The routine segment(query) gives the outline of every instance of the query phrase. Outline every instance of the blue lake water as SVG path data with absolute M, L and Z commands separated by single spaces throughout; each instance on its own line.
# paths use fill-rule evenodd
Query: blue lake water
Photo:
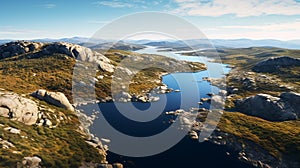
M 140 113 L 140 110 L 146 110 L 153 106 L 153 111 L 156 111 L 155 106 L 161 106 L 160 102 L 166 102 L 162 111 L 158 108 L 162 112 L 156 118 L 148 122 L 141 122 L 130 120 L 125 116 L 121 114 L 116 106 L 113 102 L 103 103 L 99 103 L 98 106 L 106 121 L 113 127 L 119 131 L 130 136 L 141 137 L 151 136 L 159 133 L 165 130 L 171 126 L 170 119 L 175 119 L 174 116 L 165 115 L 164 112 L 180 109 L 188 110 L 192 107 L 200 107 L 209 108 L 209 103 L 205 102 L 201 105 L 198 104 L 200 97 L 209 97 L 207 93 L 218 93 L 220 89 L 201 79 L 204 77 L 221 78 L 231 70 L 225 65 L 213 62 L 208 57 L 184 56 L 180 54 L 172 52 L 158 52 L 156 48 L 152 47 L 149 47 L 136 52 L 150 54 L 157 54 L 182 60 L 206 63 L 209 70 L 193 73 L 174 73 L 163 76 L 163 81 L 169 88 L 181 90 L 178 92 L 173 92 L 159 96 L 161 101 L 149 103 L 131 102 L 136 109 L 131 109 L 130 113 Z M 119 162 L 124 163 L 125 167 L 140 168 L 169 167 L 177 168 L 178 167 L 251 167 L 238 161 L 232 156 L 227 156 L 228 149 L 224 147 L 214 145 L 208 142 L 200 143 L 187 137 L 180 141 L 177 145 L 166 151 L 157 155 L 145 157 L 128 157 L 109 152 L 108 159 L 111 162 Z M 90 129 L 91 133 L 98 135 L 102 135 L 107 130 L 101 129 L 101 120 L 96 119 Z M 88 105 L 79 107 L 84 109 L 87 114 L 91 115 L 93 110 L 91 106 Z M 116 104 L 126 110 L 132 104 L 131 103 L 126 103 Z M 152 112 L 143 113 L 144 116 L 149 114 Z

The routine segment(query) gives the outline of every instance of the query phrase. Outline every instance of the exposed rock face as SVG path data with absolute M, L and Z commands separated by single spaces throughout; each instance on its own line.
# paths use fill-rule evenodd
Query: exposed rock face
M 289 92 L 285 92 L 287 93 L 282 93 L 280 96 L 281 100 L 282 100 L 288 104 L 288 106 L 289 104 L 291 108 L 295 110 L 294 111 L 298 116 L 299 118 L 300 114 L 300 104 L 299 106 L 300 100 L 300 95 L 299 93 Z
M 226 133 L 218 129 L 217 128 L 209 138 L 208 141 L 212 142 L 212 143 L 217 145 L 226 146 L 226 148 L 232 150 L 229 152 L 227 152 L 227 155 L 232 155 L 230 156 L 236 157 L 241 161 L 249 164 L 255 167 L 261 168 L 282 167 L 287 167 L 286 165 L 277 159 L 273 156 L 267 151 L 266 150 L 255 143 L 251 141 L 242 141 L 237 137 L 231 134 Z
M 296 120 L 298 117 L 295 109 L 290 105 L 289 100 L 295 96 L 299 99 L 299 95 L 291 93 L 285 93 L 281 96 L 285 98 L 274 97 L 266 94 L 259 94 L 255 96 L 249 97 L 242 100 L 238 100 L 236 104 L 236 109 L 246 114 L 262 118 L 267 120 L 274 121 Z
M 7 127 L 2 130 L 9 131 L 11 133 L 16 134 L 20 134 L 21 132 L 21 130 L 11 127 Z
M 223 109 L 225 105 L 225 97 L 218 95 L 213 95 L 211 99 L 211 106 L 212 106 L 211 108 L 219 109 Z
M 93 62 L 97 63 L 102 70 L 110 72 L 114 72 L 114 66 L 111 64 L 109 59 L 101 54 L 93 51 L 90 49 L 82 46 L 64 42 L 58 42 L 49 45 L 43 49 L 42 54 L 50 55 L 54 53 L 66 54 L 67 55 L 73 58 L 77 59 L 81 61 Z
M 114 96 L 114 100 L 118 102 L 130 102 L 132 97 L 129 93 L 122 91 L 120 92 L 115 95 Z
M 56 106 L 64 108 L 71 111 L 74 111 L 74 107 L 70 104 L 67 98 L 63 93 L 59 92 L 51 92 L 41 89 L 40 89 L 35 92 L 34 91 L 31 95 L 41 100 L 43 100 L 50 104 L 52 104 Z
M 45 47 L 41 53 L 50 55 L 48 54 L 58 53 L 67 55 L 74 58 L 78 58 L 85 61 L 86 57 L 90 57 L 93 56 L 93 53 L 91 49 L 77 45 L 72 44 L 63 42 L 57 42 L 52 44 L 51 44 Z
M 238 69 L 234 69 L 236 70 L 231 71 L 229 75 L 227 77 L 228 82 L 229 80 L 229 85 L 227 90 L 230 94 L 234 94 L 238 93 L 243 90 L 251 91 L 254 90 L 260 90 L 263 88 L 267 88 L 279 90 L 290 90 L 287 88 L 291 87 L 289 85 L 277 78 L 268 75 L 252 72 L 248 72 Z M 213 79 L 213 84 L 219 86 Z M 230 86 L 232 84 L 234 84 L 234 86 Z M 240 90 L 235 90 L 238 89 Z
M 52 55 L 56 53 L 59 54 L 63 54 L 75 59 L 77 59 L 81 61 L 94 62 L 100 66 L 98 67 L 105 71 L 110 72 L 114 72 L 114 66 L 113 66 L 108 58 L 101 54 L 91 50 L 91 49 L 78 45 L 64 42 L 46 43 L 31 42 L 23 41 L 17 41 L 15 42 L 11 42 L 0 46 L 0 59 L 6 58 L 22 54 L 28 53 L 32 54 L 28 57 L 39 57 L 45 55 Z
M 0 92 L 0 116 L 7 117 L 12 119 L 23 123 L 27 125 L 31 125 L 35 124 L 38 118 L 38 108 L 37 104 L 33 101 L 27 98 L 25 98 L 13 93 L 6 93 Z
M 12 143 L 6 140 L 3 140 L 1 137 L 0 140 L 0 144 L 2 147 L 0 148 L 4 149 L 15 148 L 15 145 Z
M 255 65 L 252 70 L 256 72 L 273 72 L 279 70 L 279 68 L 295 66 L 300 66 L 300 59 L 298 59 L 286 56 L 281 56 L 283 57 L 273 57 L 260 62 Z
M 44 45 L 43 43 L 33 42 L 19 41 L 15 41 L 17 42 L 13 42 L 7 43 L 5 44 L 0 46 L 0 59 L 11 57 L 17 55 L 24 54 L 29 52 L 33 52 L 33 51 L 41 49 Z
M 36 156 L 33 157 L 24 157 L 22 161 L 22 166 L 20 167 L 33 168 L 38 168 L 41 166 L 39 165 L 42 160 L 40 160 L 42 159 Z

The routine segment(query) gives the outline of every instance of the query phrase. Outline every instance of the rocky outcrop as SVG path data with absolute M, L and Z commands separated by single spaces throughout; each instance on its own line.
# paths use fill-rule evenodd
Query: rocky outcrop
M 10 57 L 27 53 L 39 50 L 45 45 L 43 43 L 35 42 L 19 41 L 15 41 L 17 42 L 12 42 L 4 44 L 0 46 L 0 59 L 6 58 Z
M 225 96 L 215 95 L 213 95 L 211 99 L 211 107 L 209 108 L 214 109 L 224 109 L 225 103 Z
M 148 93 L 144 95 L 132 95 L 127 92 L 123 91 L 121 91 L 119 92 L 114 95 L 113 94 L 113 99 L 111 100 L 118 102 L 126 103 L 127 102 L 145 102 L 143 103 L 150 102 L 155 102 L 160 100 L 160 97 L 158 96 L 154 93 Z M 106 101 L 101 101 L 104 102 Z
M 284 163 L 273 156 L 266 150 L 255 143 L 249 140 L 245 140 L 245 139 L 242 140 L 238 137 L 224 132 L 217 128 L 207 140 L 212 143 L 216 145 L 225 146 L 228 150 L 227 155 L 230 156 L 235 157 L 239 160 L 243 162 L 247 163 L 255 167 L 261 168 L 282 167 L 287 167 Z
M 115 95 L 114 96 L 114 101 L 121 102 L 130 102 L 132 98 L 132 97 L 129 93 L 122 91 L 120 92 Z
M 35 124 L 38 118 L 38 108 L 37 104 L 33 101 L 27 98 L 18 95 L 13 93 L 5 92 L 0 92 L 0 116 L 6 117 L 23 123 L 27 125 L 31 125 Z
M 258 72 L 275 72 L 279 70 L 281 68 L 283 68 L 295 66 L 300 66 L 300 59 L 294 58 L 287 56 L 283 56 L 279 57 L 273 57 L 262 61 L 257 63 L 252 69 L 253 71 Z
M 97 64 L 102 70 L 109 72 L 114 72 L 114 67 L 111 63 L 109 59 L 103 55 L 88 48 L 79 45 L 63 42 L 47 43 L 43 43 L 23 41 L 17 41 L 15 42 L 11 42 L 0 46 L 0 59 L 6 58 L 23 54 L 29 54 L 28 56 L 29 58 L 36 57 L 40 57 L 45 55 L 62 54 L 66 55 L 72 58 L 82 61 L 93 62 Z
M 17 167 L 32 168 L 38 168 L 42 166 L 39 165 L 42 160 L 40 160 L 42 159 L 36 156 L 32 157 L 24 157 L 22 161 L 20 166 Z
M 84 60 L 89 57 L 92 57 L 94 53 L 93 53 L 91 49 L 77 45 L 71 44 L 72 43 L 61 42 L 57 42 L 46 46 L 42 51 L 43 54 L 49 55 L 55 53 L 64 54 L 74 58 L 77 58 L 81 60 Z
M 253 72 L 249 72 L 239 69 L 235 69 L 230 72 L 226 78 L 227 82 L 228 80 L 227 86 L 227 90 L 229 94 L 235 94 L 247 91 L 265 91 L 267 90 L 281 92 L 286 92 L 291 90 L 294 88 L 290 84 L 283 81 L 279 78 L 276 77 L 272 75 Z M 221 86 L 216 82 L 212 80 L 213 85 Z M 224 87 L 224 84 L 223 86 L 220 87 Z
M 41 54 L 46 55 L 51 55 L 55 53 L 64 54 L 81 61 L 94 62 L 98 64 L 101 69 L 105 71 L 112 72 L 114 71 L 114 66 L 111 64 L 109 59 L 103 55 L 97 52 L 93 51 L 89 48 L 84 47 L 82 46 L 64 42 L 55 42 L 57 43 L 53 43 L 45 47 L 41 52 Z
M 55 53 L 64 54 L 81 61 L 93 62 L 97 64 L 98 64 L 99 68 L 100 68 L 105 71 L 110 72 L 114 72 L 114 67 L 111 63 L 109 59 L 103 55 L 88 48 L 82 46 L 64 42 L 55 42 L 57 43 L 53 43 L 47 46 L 42 50 L 40 54 L 45 55 L 51 55 Z
M 2 130 L 8 131 L 13 134 L 20 134 L 21 132 L 22 131 L 16 128 L 11 127 L 7 127 Z
M 59 92 L 51 92 L 41 89 L 39 89 L 31 94 L 32 96 L 44 101 L 50 104 L 67 109 L 67 110 L 74 111 L 74 108 L 70 103 L 67 98 L 63 93 Z
M 0 143 L 1 147 L 0 148 L 4 149 L 15 148 L 15 145 L 7 140 L 5 140 L 1 138 L 0 139 Z
M 300 95 L 299 93 L 289 92 L 285 92 L 287 93 L 282 93 L 280 96 L 281 100 L 285 102 L 291 107 L 298 116 L 299 118 L 300 114 L 300 104 L 299 106 L 300 100 Z
M 281 98 L 272 96 L 267 94 L 259 94 L 255 96 L 248 97 L 244 99 L 241 99 L 236 102 L 236 106 L 237 110 L 243 113 L 254 116 L 258 117 L 271 121 L 277 121 L 294 120 L 298 119 L 299 115 L 299 110 L 296 104 L 297 100 L 299 100 L 299 94 L 293 93 L 282 93 Z

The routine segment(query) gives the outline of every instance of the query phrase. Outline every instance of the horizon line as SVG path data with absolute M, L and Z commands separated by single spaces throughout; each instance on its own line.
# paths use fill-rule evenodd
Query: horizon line
M 91 40 L 92 38 L 87 37 L 83 36 L 74 36 L 70 37 L 50 37 L 32 38 L 0 38 L 1 41 L 26 41 L 43 40 L 60 40 L 64 39 L 81 38 Z M 239 38 L 207 38 L 202 40 L 256 40 L 256 41 L 263 40 L 271 40 L 284 41 L 288 42 L 289 41 L 295 41 L 300 40 L 300 39 L 288 39 L 290 40 L 285 39 L 267 38 L 252 38 L 243 37 Z M 142 39 L 127 39 L 125 40 L 137 41 L 141 40 L 145 40 L 156 41 L 154 40 L 161 41 L 166 41 L 170 40 L 175 41 L 179 41 L 177 40 L 165 38 L 163 39 L 150 39 L 144 38 Z M 125 41 L 123 40 L 110 39 L 94 38 L 94 39 L 94 40 L 98 40 L 117 41 Z M 182 39 L 185 40 L 200 40 L 202 39 Z

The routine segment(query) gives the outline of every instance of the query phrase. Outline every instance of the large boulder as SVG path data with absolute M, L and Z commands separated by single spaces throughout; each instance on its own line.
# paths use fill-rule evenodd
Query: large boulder
M 36 156 L 32 157 L 24 157 L 21 163 L 23 165 L 19 167 L 30 168 L 38 168 L 42 166 L 39 165 L 42 160 L 40 160 L 42 159 Z
M 51 92 L 41 89 L 39 89 L 31 94 L 32 96 L 44 101 L 48 103 L 59 107 L 64 108 L 71 111 L 74 111 L 74 108 L 70 103 L 67 98 L 63 93 L 59 92 Z
M 271 121 L 279 121 L 292 120 L 296 120 L 298 117 L 294 110 L 289 104 L 289 102 L 287 102 L 283 99 L 266 94 L 259 94 L 257 95 L 238 100 L 236 104 L 236 106 L 237 110 L 243 113 L 254 116 L 258 117 Z
M 287 56 L 283 56 L 279 57 L 273 57 L 262 61 L 257 63 L 252 69 L 253 71 L 258 72 L 275 72 L 279 70 L 281 68 L 285 68 L 295 66 L 300 66 L 300 59 L 294 58 Z
M 7 117 L 12 119 L 23 123 L 27 125 L 31 125 L 35 124 L 38 118 L 38 108 L 37 104 L 33 101 L 27 98 L 25 98 L 13 93 L 4 92 L 0 92 L 0 116 Z

